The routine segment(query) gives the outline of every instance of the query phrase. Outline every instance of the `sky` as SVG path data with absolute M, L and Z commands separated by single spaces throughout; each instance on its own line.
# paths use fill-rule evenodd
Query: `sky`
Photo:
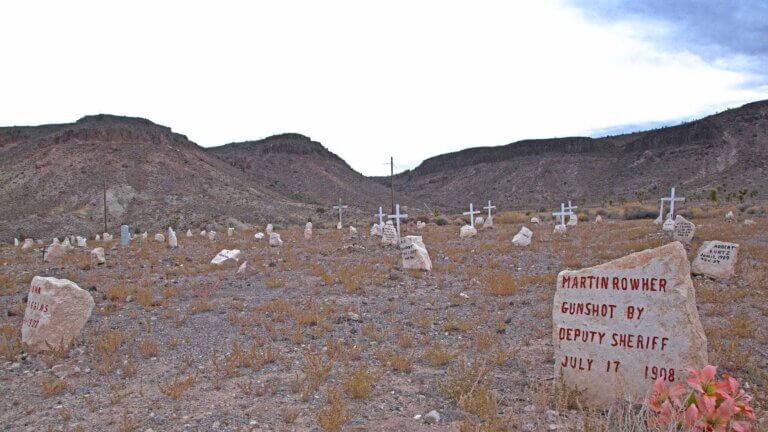
M 320 142 L 365 175 L 387 175 L 389 157 L 393 155 L 397 171 L 412 168 L 431 156 L 471 147 L 502 145 L 522 139 L 570 136 L 599 136 L 675 124 L 768 97 L 768 0 L 540 0 L 528 2 L 492 1 L 302 1 L 256 2 L 148 1 L 114 2 L 79 0 L 11 2 L 1 4 L 0 126 L 72 122 L 85 115 L 101 113 L 142 117 L 169 127 L 205 147 L 260 138 L 286 132 L 299 132 Z

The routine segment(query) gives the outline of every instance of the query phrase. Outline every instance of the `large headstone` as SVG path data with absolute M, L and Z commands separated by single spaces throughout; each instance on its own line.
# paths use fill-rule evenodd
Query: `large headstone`
M 232 250 L 223 249 L 212 259 L 211 264 L 219 265 L 225 262 L 230 260 L 234 261 L 238 261 L 242 251 L 236 249 Z
M 672 235 L 673 240 L 682 242 L 686 244 L 690 243 L 693 238 L 695 231 L 695 225 L 678 214 L 675 219 L 674 227 Z
M 120 243 L 121 247 L 126 247 L 129 245 L 130 241 L 130 235 L 129 226 L 124 224 L 125 225 L 121 225 L 120 230 Z
M 311 239 L 313 232 L 313 227 L 312 222 L 307 222 L 304 229 L 304 238 L 307 239 Z
M 69 345 L 75 337 L 79 335 L 90 316 L 94 305 L 94 300 L 89 292 L 78 287 L 75 283 L 65 279 L 35 276 L 32 280 L 27 300 L 27 305 L 21 329 L 22 341 L 32 352 L 47 350 L 49 345 L 54 348 L 59 348 L 62 344 Z
M 692 264 L 692 273 L 703 275 L 716 279 L 724 280 L 732 277 L 735 273 L 735 268 L 739 245 L 735 243 L 730 243 L 718 241 L 705 241 L 698 250 Z
M 517 246 L 526 246 L 530 245 L 532 238 L 533 232 L 529 229 L 527 227 L 523 226 L 519 232 L 512 238 L 512 243 Z
M 553 310 L 553 333 L 555 356 L 555 378 L 563 380 L 564 384 L 582 392 L 582 402 L 589 406 L 606 407 L 618 398 L 639 402 L 645 398 L 654 381 L 660 377 L 671 383 L 683 383 L 686 377 L 685 367 L 700 368 L 707 364 L 707 340 L 699 319 L 686 251 L 681 243 L 673 242 L 666 245 L 632 254 L 595 267 L 578 270 L 560 272 L 557 279 Z
M 399 244 L 398 235 L 397 231 L 391 221 L 387 221 L 385 225 L 384 225 L 381 243 L 384 244 L 397 245 Z
M 168 240 L 169 247 L 173 248 L 177 248 L 178 247 L 178 243 L 176 234 L 174 230 L 170 227 L 169 227 L 167 232 Z
M 432 267 L 432 263 L 425 245 L 424 244 L 421 236 L 407 236 L 400 238 L 399 243 L 401 251 L 402 261 L 404 269 L 413 269 L 431 271 Z
M 470 225 L 465 225 L 461 227 L 460 232 L 460 238 L 467 238 L 475 236 L 477 234 L 477 230 L 473 227 Z
M 280 236 L 278 233 L 272 232 L 269 236 L 269 245 L 274 247 L 278 247 L 283 245 L 283 241 L 282 241 Z

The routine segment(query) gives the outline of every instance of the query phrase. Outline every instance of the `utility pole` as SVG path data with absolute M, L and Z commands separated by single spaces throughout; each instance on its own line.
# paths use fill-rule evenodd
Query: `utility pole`
M 394 178 L 393 174 L 394 170 L 393 159 L 392 155 L 390 159 L 391 175 L 391 196 L 392 204 L 391 202 L 392 208 L 392 213 L 396 212 L 395 211 L 395 204 L 394 183 Z
M 103 185 L 103 194 L 104 214 L 104 233 L 108 232 L 107 229 L 107 209 L 106 188 L 106 178 L 104 178 Z

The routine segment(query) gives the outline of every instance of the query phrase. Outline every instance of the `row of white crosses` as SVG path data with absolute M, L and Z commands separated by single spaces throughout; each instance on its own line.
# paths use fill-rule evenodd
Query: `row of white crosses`
M 474 226 L 474 216 L 475 214 L 479 214 L 481 212 L 478 210 L 474 210 L 473 203 L 470 203 L 468 212 L 464 212 L 463 215 L 469 215 L 470 217 L 470 224 L 473 228 Z M 488 205 L 483 207 L 483 209 L 487 209 L 488 211 L 488 218 L 491 218 L 492 214 L 492 209 L 496 209 L 496 206 L 491 205 L 491 201 L 489 199 L 488 204 Z
M 685 197 L 675 197 L 675 189 L 673 186 L 671 189 L 671 193 L 669 197 L 662 197 L 660 200 L 660 208 L 659 219 L 663 221 L 664 220 L 663 216 L 664 202 L 667 201 L 670 203 L 670 209 L 669 218 L 674 220 L 674 209 L 675 201 L 685 201 Z

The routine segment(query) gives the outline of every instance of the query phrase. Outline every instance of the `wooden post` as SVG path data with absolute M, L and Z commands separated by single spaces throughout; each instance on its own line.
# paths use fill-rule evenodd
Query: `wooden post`
M 103 194 L 104 214 L 104 231 L 102 232 L 106 233 L 107 231 L 107 208 L 106 187 L 106 179 L 104 179 L 103 186 Z
M 391 199 L 392 213 L 396 212 L 395 211 L 395 200 L 394 187 L 393 166 L 393 157 L 390 158 L 391 174 Z

